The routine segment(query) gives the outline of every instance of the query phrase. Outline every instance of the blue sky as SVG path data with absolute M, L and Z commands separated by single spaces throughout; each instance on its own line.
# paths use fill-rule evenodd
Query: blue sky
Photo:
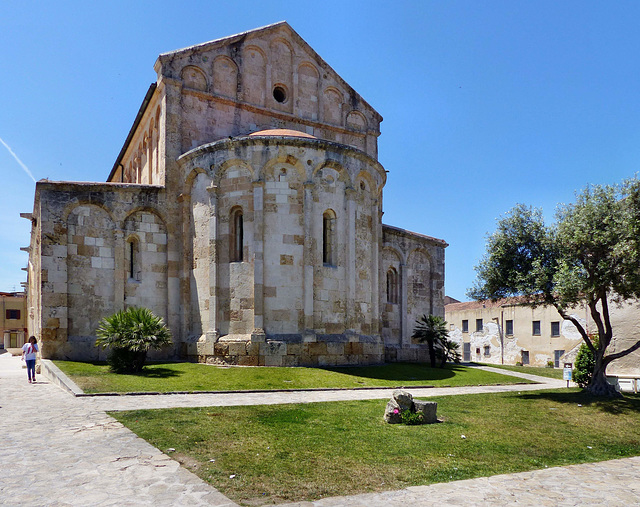
M 35 185 L 24 166 L 38 179 L 104 182 L 117 156 L 150 83 L 155 81 L 154 63 L 158 54 L 285 20 L 384 117 L 378 157 L 389 173 L 384 195 L 384 223 L 447 240 L 445 293 L 462 301 L 475 276 L 474 268 L 484 251 L 486 234 L 495 229 L 495 220 L 518 202 L 542 208 L 550 221 L 558 203 L 573 201 L 574 192 L 588 184 L 619 182 L 637 173 L 640 151 L 640 1 L 417 1 L 232 2 L 184 1 L 35 2 L 27 1 L 0 3 L 0 137 L 25 166 L 0 142 L 0 291 L 20 289 L 28 256 L 18 248 L 29 244 L 30 223 L 18 215 L 32 210 Z

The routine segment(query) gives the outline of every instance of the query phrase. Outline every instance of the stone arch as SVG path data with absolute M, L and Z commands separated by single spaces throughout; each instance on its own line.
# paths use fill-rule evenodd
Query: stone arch
M 207 170 L 199 166 L 194 168 L 186 175 L 185 182 L 185 188 L 191 192 L 192 187 L 196 178 L 199 174 L 206 174 L 212 181 L 212 177 Z
M 318 178 L 317 173 L 321 171 L 325 168 L 329 168 L 333 169 L 338 172 L 339 176 L 338 181 L 344 184 L 347 188 L 352 186 L 352 180 L 350 175 L 346 169 L 339 163 L 335 161 L 331 160 L 326 160 L 319 164 L 315 167 L 312 173 L 312 179 Z
M 200 67 L 193 65 L 187 65 L 182 69 L 181 76 L 182 81 L 185 88 L 201 91 L 207 91 L 208 87 L 208 81 L 205 73 Z
M 295 170 L 301 183 L 305 182 L 306 176 L 306 172 L 301 160 L 294 156 L 289 154 L 279 154 L 279 155 L 267 161 L 259 172 L 260 179 L 267 179 L 276 168 L 276 166 L 284 166 L 289 167 Z
M 257 46 L 252 45 L 244 48 L 242 60 L 243 71 L 241 75 L 243 101 L 257 105 L 264 106 L 265 102 L 266 86 L 266 67 L 267 57 L 263 50 Z
M 221 55 L 216 58 L 213 63 L 213 89 L 215 93 L 234 99 L 236 99 L 238 86 L 238 68 L 235 62 L 227 56 Z
M 336 125 L 343 125 L 343 113 L 342 111 L 344 99 L 343 95 L 336 87 L 328 87 L 323 91 L 322 100 L 322 121 Z
M 217 168 L 213 169 L 213 165 L 211 166 L 211 170 L 213 182 L 214 185 L 219 186 L 222 179 L 226 174 L 230 170 L 234 168 L 242 169 L 248 171 L 250 179 L 255 180 L 255 172 L 253 167 L 245 161 L 241 159 L 229 159 L 222 163 Z
M 112 222 L 116 222 L 115 216 L 110 208 L 106 204 L 99 202 L 91 201 L 87 199 L 80 199 L 66 206 L 61 215 L 63 220 L 67 222 L 70 214 L 74 211 L 75 208 L 82 206 L 94 206 L 99 208 L 107 214 Z
M 365 116 L 360 112 L 356 110 L 351 110 L 348 114 L 346 118 L 346 124 L 348 128 L 362 132 L 367 131 L 367 121 Z
M 135 206 L 128 210 L 127 211 L 124 217 L 121 221 L 120 226 L 125 231 L 125 224 L 130 218 L 133 215 L 140 212 L 145 213 L 149 213 L 155 215 L 157 218 L 163 225 L 166 230 L 166 219 L 162 211 L 154 207 L 150 206 Z
M 403 252 L 395 246 L 390 244 L 384 244 L 382 248 L 383 258 L 385 254 L 387 254 L 398 261 L 401 265 L 406 263 L 406 258 Z
M 301 116 L 312 120 L 318 120 L 318 102 L 320 75 L 316 67 L 312 63 L 304 61 L 298 67 L 298 88 L 296 98 L 297 98 L 296 105 Z
M 289 97 L 283 101 L 276 100 L 272 94 L 273 90 L 270 90 L 270 94 L 268 102 L 273 108 L 289 112 L 293 110 L 292 106 L 295 99 L 292 95 L 293 93 L 293 59 L 294 51 L 289 41 L 282 38 L 276 38 L 270 43 L 270 49 L 271 83 L 272 87 L 278 84 L 284 85 L 289 91 Z
M 366 187 L 365 191 L 369 193 L 372 196 L 376 196 L 378 188 L 375 180 L 373 176 L 369 172 L 365 170 L 361 170 L 357 175 L 355 179 L 356 190 L 359 191 L 363 190 L 360 185 L 361 182 L 365 183 Z

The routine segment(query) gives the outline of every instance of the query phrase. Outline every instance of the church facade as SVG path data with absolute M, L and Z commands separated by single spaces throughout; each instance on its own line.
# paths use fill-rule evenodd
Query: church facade
M 123 147 L 105 183 L 37 182 L 29 260 L 29 331 L 39 337 L 43 358 L 95 359 L 105 354 L 94 347 L 96 329 L 101 318 L 128 306 L 145 306 L 164 318 L 172 331 L 174 346 L 161 356 L 215 363 L 276 366 L 366 364 L 400 360 L 423 361 L 429 357 L 425 346 L 411 342 L 414 321 L 422 314 L 444 315 L 444 241 L 382 224 L 382 196 L 387 174 L 377 159 L 377 143 L 382 117 L 321 58 L 286 22 L 160 55 L 156 63 L 157 82 L 151 85 Z

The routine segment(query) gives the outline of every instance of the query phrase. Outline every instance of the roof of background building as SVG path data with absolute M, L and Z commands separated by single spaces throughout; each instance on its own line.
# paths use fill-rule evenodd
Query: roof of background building
M 503 298 L 495 301 L 489 300 L 463 302 L 451 303 L 445 305 L 445 311 L 452 311 L 471 310 L 489 308 L 497 308 L 507 306 L 522 305 L 528 302 L 524 296 L 516 296 L 518 297 Z

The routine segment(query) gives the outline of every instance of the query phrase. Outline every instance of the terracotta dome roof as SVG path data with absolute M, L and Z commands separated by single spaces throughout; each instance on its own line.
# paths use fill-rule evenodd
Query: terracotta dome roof
M 288 137 L 300 137 L 305 138 L 316 139 L 316 137 L 307 133 L 290 129 L 268 129 L 251 133 L 249 136 L 265 136 Z

